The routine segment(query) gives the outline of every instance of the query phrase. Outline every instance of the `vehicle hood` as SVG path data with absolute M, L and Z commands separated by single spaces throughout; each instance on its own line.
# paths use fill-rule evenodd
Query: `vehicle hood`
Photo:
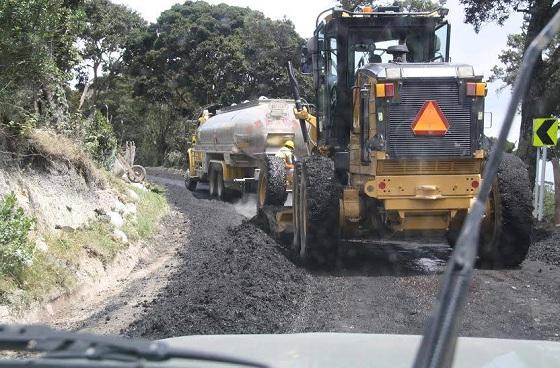
M 171 346 L 225 354 L 253 360 L 267 364 L 272 367 L 368 367 L 407 368 L 411 366 L 422 336 L 333 333 L 306 333 L 304 334 L 258 335 L 237 335 L 187 336 L 163 340 Z M 515 368 L 560 367 L 560 342 L 479 338 L 460 338 L 453 367 Z

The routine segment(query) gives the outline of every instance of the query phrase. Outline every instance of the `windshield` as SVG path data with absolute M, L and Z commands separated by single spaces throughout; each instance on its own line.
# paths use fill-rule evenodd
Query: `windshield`
M 405 45 L 408 50 L 405 61 L 410 62 L 429 62 L 434 60 L 434 46 L 435 40 L 433 30 L 428 30 L 423 27 L 402 29 L 385 27 L 381 29 L 371 29 L 360 31 L 354 31 L 350 34 L 349 41 L 349 59 L 348 63 L 349 69 L 349 86 L 353 85 L 355 71 L 369 63 L 387 63 L 396 61 L 395 56 L 390 52 L 390 46 Z
M 119 0 L 1 0 L 0 5 L 0 337 L 0 367 L 14 362 L 36 366 L 222 366 L 411 367 L 429 318 L 438 310 L 439 295 L 452 295 L 469 281 L 463 318 L 435 322 L 459 324 L 455 367 L 555 367 L 560 360 L 560 156 L 558 144 L 560 73 L 558 39 L 544 50 L 510 132 L 495 179 L 485 173 L 507 110 L 508 91 L 517 76 L 526 46 L 560 4 L 524 4 L 523 23 L 509 2 L 454 1 L 444 10 L 434 2 L 411 1 L 385 6 L 361 2 L 355 10 L 347 0 L 322 14 L 325 2 L 273 3 L 246 0 L 241 8 L 235 0 L 170 2 Z M 451 257 L 467 235 L 460 233 L 471 212 L 481 221 L 480 229 L 468 227 L 467 234 L 477 252 L 471 279 L 467 252 Z M 457 274 L 461 282 L 447 284 L 442 294 L 442 279 Z M 490 194 L 478 204 L 477 199 L 483 188 Z M 446 19 L 455 19 L 453 38 Z

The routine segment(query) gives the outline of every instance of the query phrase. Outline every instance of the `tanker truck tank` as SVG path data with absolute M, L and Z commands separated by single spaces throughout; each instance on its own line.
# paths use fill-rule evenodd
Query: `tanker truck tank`
M 261 99 L 244 103 L 219 110 L 199 127 L 196 134 L 196 144 L 188 151 L 188 162 L 189 166 L 185 179 L 185 184 L 189 190 L 195 190 L 197 182 L 208 182 L 210 194 L 222 198 L 226 188 L 237 190 L 255 189 L 254 182 L 258 180 L 259 168 L 266 157 L 275 155 L 287 140 L 295 141 L 296 148 L 295 152 L 296 156 L 305 153 L 305 149 L 299 123 L 294 117 L 293 111 L 294 105 L 293 101 L 281 99 L 265 99 Z

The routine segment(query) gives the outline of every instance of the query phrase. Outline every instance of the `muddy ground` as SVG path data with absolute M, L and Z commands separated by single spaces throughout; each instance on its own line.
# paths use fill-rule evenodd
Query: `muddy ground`
M 344 244 L 338 265 L 331 271 L 307 271 L 291 262 L 284 249 L 247 219 L 253 212 L 252 202 L 231 197 L 229 203 L 209 200 L 202 185 L 194 195 L 185 189 L 179 176 L 158 169 L 151 172 L 150 179 L 165 186 L 174 212 L 163 221 L 161 230 L 154 240 L 152 256 L 137 267 L 131 280 L 122 280 L 119 292 L 84 309 L 82 316 L 64 324 L 64 317 L 52 323 L 66 328 L 153 338 L 198 334 L 284 333 L 318 331 L 419 334 L 432 306 L 450 249 L 444 242 L 437 239 L 428 244 L 399 241 L 390 244 L 360 243 Z M 558 254 L 554 247 L 559 236 L 545 236 L 530 252 L 529 258 L 517 270 L 476 270 L 461 332 L 465 336 L 529 339 L 560 340 L 560 294 Z

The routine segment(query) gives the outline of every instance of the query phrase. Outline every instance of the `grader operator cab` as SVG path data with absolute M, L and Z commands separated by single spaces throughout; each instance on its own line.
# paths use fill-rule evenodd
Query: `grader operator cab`
M 450 63 L 449 52 L 450 25 L 445 21 L 446 9 L 429 12 L 404 13 L 397 7 L 374 8 L 369 6 L 353 12 L 334 8 L 319 14 L 314 35 L 308 42 L 302 69 L 313 74 L 317 107 L 313 113 L 303 106 L 297 92 L 297 84 L 293 78 L 297 111 L 310 154 L 297 160 L 293 181 L 293 251 L 307 264 L 333 263 L 341 240 L 385 237 L 396 232 L 445 231 L 452 246 L 455 242 L 464 219 L 483 179 L 481 175 L 487 153 L 484 144 L 484 104 L 486 85 L 471 65 Z M 518 158 L 508 154 L 504 159 L 485 211 L 478 262 L 488 267 L 512 267 L 522 262 L 528 252 L 532 222 L 528 171 Z

